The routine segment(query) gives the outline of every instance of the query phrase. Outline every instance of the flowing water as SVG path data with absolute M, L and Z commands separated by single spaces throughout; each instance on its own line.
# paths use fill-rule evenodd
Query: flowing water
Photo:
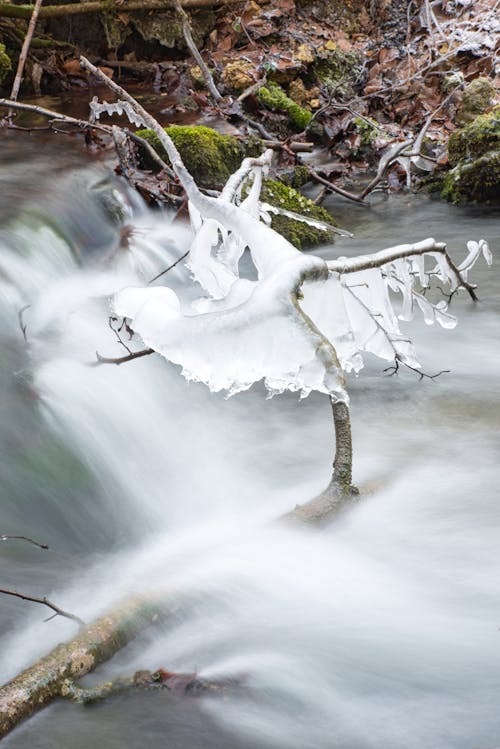
M 188 698 L 162 691 L 121 695 L 89 708 L 57 702 L 18 728 L 5 741 L 6 747 L 134 747 L 326 749 L 491 749 L 500 744 L 500 498 L 498 488 L 500 433 L 500 212 L 457 208 L 419 196 L 374 197 L 371 210 L 335 201 L 331 206 L 342 225 L 356 234 L 320 251 L 322 255 L 354 254 L 432 235 L 447 241 L 454 258 L 463 255 L 467 238 L 488 238 L 496 261 L 491 270 L 480 264 L 474 271 L 481 301 L 476 307 L 463 295 L 451 300 L 460 325 L 451 332 L 415 322 L 411 328 L 426 372 L 451 371 L 432 381 L 407 372 L 389 378 L 376 360 L 350 381 L 357 484 L 371 489 L 356 506 L 323 531 L 280 527 L 270 519 L 315 495 L 328 481 L 332 456 L 331 416 L 325 397 L 281 396 L 268 401 L 261 387 L 227 400 L 183 379 L 177 369 L 155 355 L 120 366 L 95 366 L 95 352 L 115 357 L 125 353 L 108 324 L 108 293 L 140 276 L 150 278 L 182 254 L 189 240 L 188 230 L 160 213 L 152 213 L 117 180 L 106 165 L 89 159 L 71 140 L 2 133 L 0 229 L 0 428 L 1 532 L 33 536 L 50 544 L 49 552 L 13 540 L 0 545 L 0 585 L 46 596 L 89 621 L 131 591 L 164 590 L 171 602 L 168 616 L 85 681 L 90 684 L 141 668 L 198 671 L 202 676 L 241 675 L 243 685 L 221 697 Z M 45 623 L 46 609 L 4 597 L 0 601 L 0 681 L 4 681 L 75 631 L 73 623 L 60 617 Z M 133 225 L 132 254 L 119 245 L 122 222 Z M 181 282 L 184 272 L 181 265 L 169 273 L 169 284 Z

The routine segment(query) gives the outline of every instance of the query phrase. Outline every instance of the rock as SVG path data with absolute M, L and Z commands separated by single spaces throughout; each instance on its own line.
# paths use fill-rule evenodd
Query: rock
M 480 77 L 471 82 L 464 90 L 461 104 L 456 117 L 456 123 L 463 126 L 469 124 L 478 116 L 486 112 L 490 107 L 492 102 L 495 98 L 496 92 L 494 87 L 488 78 Z
M 259 100 L 271 110 L 277 110 L 287 113 L 292 124 L 300 131 L 304 130 L 308 125 L 312 117 L 312 113 L 307 109 L 300 106 L 288 96 L 278 84 L 270 82 L 267 86 L 261 87 L 258 93 Z
M 279 208 L 287 210 L 307 217 L 314 218 L 331 225 L 336 225 L 334 218 L 323 208 L 315 204 L 292 187 L 286 185 L 276 180 L 265 178 L 261 193 L 261 200 Z M 333 235 L 331 231 L 327 231 L 311 226 L 307 223 L 295 220 L 285 216 L 273 214 L 272 219 L 272 228 L 283 236 L 300 250 L 317 245 L 332 241 Z
M 452 168 L 445 177 L 441 193 L 443 197 L 455 203 L 461 203 L 470 201 L 481 202 L 498 202 L 500 198 L 500 104 L 487 114 L 477 116 L 470 124 L 452 134 L 448 145 L 449 163 Z
M 240 142 L 234 137 L 221 134 L 211 128 L 203 126 L 179 126 L 173 125 L 165 129 L 178 149 L 186 167 L 192 175 L 198 185 L 210 188 L 219 188 L 223 186 L 229 177 L 239 166 L 245 154 L 244 149 Z M 137 134 L 147 140 L 164 160 L 168 162 L 167 155 L 155 134 L 150 130 L 140 130 Z
M 236 60 L 225 65 L 221 78 L 225 87 L 231 91 L 238 93 L 244 90 L 257 81 L 258 76 L 253 64 L 245 60 Z

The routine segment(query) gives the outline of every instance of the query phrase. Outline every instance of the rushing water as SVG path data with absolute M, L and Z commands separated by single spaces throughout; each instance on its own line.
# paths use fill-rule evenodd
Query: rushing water
M 0 432 L 1 532 L 30 535 L 51 544 L 48 553 L 15 541 L 0 545 L 1 585 L 45 596 L 89 621 L 129 592 L 165 589 L 171 602 L 170 615 L 85 681 L 93 684 L 110 676 L 158 666 L 205 675 L 242 674 L 243 686 L 221 698 L 184 698 L 165 692 L 125 694 L 88 709 L 58 702 L 15 730 L 5 742 L 6 748 L 86 747 L 92 742 L 107 749 L 152 746 L 305 749 L 491 749 L 500 743 L 500 509 L 498 487 L 500 400 L 500 270 L 500 213 L 455 208 L 420 196 L 377 197 L 370 210 L 332 201 L 332 211 L 356 237 L 322 249 L 323 255 L 353 254 L 432 235 L 447 241 L 454 257 L 461 257 L 467 238 L 488 238 L 495 256 L 494 269 L 475 268 L 482 302 L 474 307 L 464 295 L 451 301 L 460 325 L 451 332 L 415 323 L 412 328 L 426 372 L 452 370 L 433 381 L 402 372 L 398 377 L 386 377 L 379 362 L 372 362 L 350 383 L 357 483 L 371 490 L 356 507 L 323 531 L 279 527 L 267 521 L 317 493 L 328 481 L 332 456 L 331 418 L 326 398 L 284 396 L 268 401 L 261 387 L 227 400 L 181 378 L 178 369 L 153 356 L 121 366 L 93 366 L 95 351 L 116 357 L 124 353 L 108 326 L 107 292 L 139 275 L 151 277 L 183 253 L 190 233 L 166 216 L 148 211 L 99 162 L 91 163 L 71 142 L 6 133 L 2 135 L 0 229 L 0 380 L 2 388 Z M 75 630 L 73 623 L 60 618 L 44 623 L 45 609 L 13 599 L 0 599 L 0 681 L 4 681 Z M 122 220 L 134 226 L 133 255 L 119 247 Z M 169 274 L 169 283 L 178 283 L 184 272 L 180 266 Z

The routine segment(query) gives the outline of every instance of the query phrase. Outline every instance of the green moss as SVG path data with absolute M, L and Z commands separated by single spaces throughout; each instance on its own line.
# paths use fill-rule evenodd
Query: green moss
M 236 138 L 226 135 L 222 135 L 213 129 L 203 126 L 181 126 L 173 125 L 164 129 L 172 139 L 179 151 L 186 167 L 200 186 L 213 188 L 222 187 L 230 176 L 239 166 L 245 154 L 242 146 Z M 137 134 L 148 141 L 162 158 L 168 162 L 168 158 L 156 135 L 150 130 L 140 130 Z
M 286 95 L 283 89 L 275 83 L 270 82 L 268 85 L 260 88 L 258 95 L 261 102 L 270 109 L 286 112 L 293 125 L 300 130 L 304 130 L 308 125 L 312 117 L 312 113 L 308 110 L 300 106 Z
M 494 108 L 490 113 L 478 116 L 467 126 L 454 132 L 449 139 L 448 148 L 449 163 L 453 168 L 462 161 L 471 161 L 483 155 L 491 150 L 497 150 L 500 146 L 500 105 Z
M 380 130 L 377 122 L 371 118 L 357 116 L 359 117 L 354 118 L 353 123 L 357 131 L 361 137 L 361 147 L 364 148 L 370 147 L 377 136 Z
M 444 179 L 441 196 L 455 203 L 461 203 L 469 201 L 482 202 L 497 202 L 500 197 L 500 106 L 496 106 L 490 113 L 476 117 L 473 122 L 452 134 L 448 145 L 450 170 Z
M 2 83 L 10 72 L 12 68 L 12 64 L 10 59 L 6 52 L 5 44 L 0 43 L 0 83 Z
M 362 62 L 360 56 L 354 52 L 343 52 L 339 49 L 335 49 L 330 52 L 327 57 L 318 61 L 315 66 L 315 71 L 319 80 L 327 89 L 336 91 L 338 95 L 344 96 L 353 95 L 352 83 L 358 78 L 362 68 Z
M 468 202 L 500 202 L 500 150 L 489 152 L 469 163 L 460 163 L 445 176 L 441 196 L 456 204 Z
M 332 216 L 323 208 L 316 205 L 310 200 L 302 195 L 295 189 L 275 180 L 267 178 L 263 182 L 263 187 L 261 193 L 261 200 L 279 208 L 283 209 L 333 225 L 336 223 Z M 272 228 L 283 236 L 299 249 L 324 243 L 332 240 L 332 233 L 282 215 L 272 215 Z

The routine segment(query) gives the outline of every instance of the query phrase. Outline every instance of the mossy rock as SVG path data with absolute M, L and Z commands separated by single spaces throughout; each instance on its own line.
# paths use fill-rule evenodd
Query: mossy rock
M 331 225 L 336 225 L 334 218 L 323 208 L 317 205 L 293 188 L 273 179 L 265 178 L 261 192 L 261 200 L 273 206 L 324 222 Z M 272 214 L 272 228 L 284 237 L 300 250 L 317 245 L 332 241 L 333 232 L 316 228 L 304 222 L 298 221 L 283 215 Z
M 259 100 L 268 108 L 286 113 L 294 127 L 301 131 L 305 129 L 309 124 L 312 118 L 312 113 L 292 100 L 278 84 L 271 82 L 260 88 L 258 94 Z
M 500 196 L 500 106 L 496 106 L 490 113 L 476 117 L 472 123 L 452 134 L 448 145 L 449 163 L 452 168 L 444 178 L 441 196 L 454 203 L 475 202 L 499 202 Z
M 357 52 L 344 52 L 339 49 L 326 50 L 325 46 L 325 54 L 328 56 L 318 60 L 314 67 L 315 72 L 320 82 L 329 90 L 334 90 L 339 94 L 343 96 L 351 96 L 354 92 L 353 87 L 353 83 L 358 77 L 362 69 L 362 58 Z
M 500 203 L 500 150 L 490 151 L 469 163 L 461 162 L 446 175 L 441 193 L 442 197 L 456 204 L 468 202 L 475 202 L 482 203 L 486 202 L 495 203 Z
M 12 70 L 12 64 L 9 56 L 7 55 L 5 45 L 0 42 L 0 85 Z
M 496 93 L 495 89 L 490 80 L 484 77 L 479 77 L 468 84 L 463 93 L 462 102 L 456 118 L 457 124 L 462 126 L 470 123 L 479 115 L 487 111 L 495 97 Z
M 171 138 L 179 151 L 187 170 L 191 173 L 197 184 L 203 187 L 218 188 L 222 187 L 230 176 L 239 166 L 245 155 L 243 147 L 237 139 L 231 136 L 221 134 L 211 128 L 203 126 L 181 126 L 173 125 L 164 129 Z M 157 136 L 150 130 L 141 130 L 136 133 L 148 142 L 168 164 L 168 157 Z
M 454 167 L 462 161 L 472 161 L 492 150 L 498 150 L 500 146 L 500 104 L 487 114 L 478 116 L 467 126 L 454 132 L 450 137 L 448 145 L 448 155 L 450 166 Z

